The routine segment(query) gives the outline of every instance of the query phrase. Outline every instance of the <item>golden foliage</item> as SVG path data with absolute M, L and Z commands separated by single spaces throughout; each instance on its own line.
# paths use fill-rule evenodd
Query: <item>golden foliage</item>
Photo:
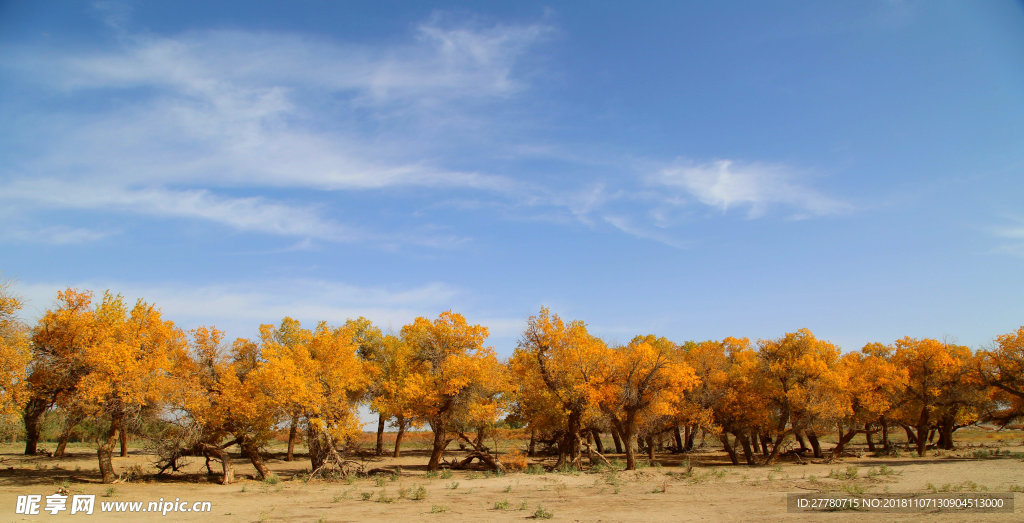
M 0 281 L 0 421 L 15 418 L 27 400 L 27 370 L 31 357 L 28 329 L 16 316 L 22 305 L 21 301 L 9 293 L 9 284 Z
M 585 324 L 579 320 L 566 323 L 556 314 L 551 314 L 548 308 L 542 307 L 538 315 L 530 317 L 524 334 L 510 361 L 510 368 L 517 384 L 517 402 L 522 413 L 530 422 L 532 427 L 541 430 L 570 430 L 570 423 L 576 427 L 588 425 L 601 415 L 596 401 L 601 394 L 594 390 L 601 376 L 605 375 L 609 364 L 607 347 L 602 340 L 589 334 Z
M 490 424 L 496 419 L 505 401 L 510 381 L 492 348 L 483 345 L 489 330 L 481 325 L 470 325 L 462 315 L 447 310 L 432 321 L 420 316 L 401 330 L 402 343 L 409 352 L 409 363 L 413 368 L 405 376 L 406 389 L 402 396 L 403 405 L 420 420 L 429 422 L 435 430 L 459 427 L 475 427 L 482 424 Z
M 840 350 L 834 345 L 824 340 L 819 340 L 807 329 L 801 329 L 774 340 L 759 340 L 757 384 L 773 409 L 771 413 L 776 430 L 781 432 L 789 422 L 794 429 L 812 428 L 816 425 L 830 425 L 830 422 L 851 415 L 852 409 L 849 396 L 843 392 L 848 388 L 848 377 L 838 365 Z

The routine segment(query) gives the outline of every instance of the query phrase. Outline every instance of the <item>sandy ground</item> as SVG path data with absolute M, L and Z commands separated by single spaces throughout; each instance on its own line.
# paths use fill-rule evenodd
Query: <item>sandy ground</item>
M 278 453 L 267 462 L 280 481 L 256 481 L 250 464 L 235 456 L 237 482 L 223 487 L 199 471 L 203 460 L 192 459 L 185 471 L 160 478 L 150 477 L 111 486 L 100 484 L 94 450 L 85 444 L 71 445 L 71 453 L 63 459 L 20 455 L 21 445 L 0 445 L 0 521 L 35 521 L 72 518 L 91 521 L 115 520 L 226 521 L 309 521 L 428 520 L 446 521 L 521 520 L 550 514 L 553 520 L 626 521 L 705 520 L 711 521 L 826 520 L 877 520 L 1024 521 L 1024 434 L 1015 431 L 971 436 L 954 451 L 926 457 L 846 457 L 834 463 L 782 463 L 773 467 L 731 466 L 720 449 L 711 445 L 688 456 L 658 454 L 657 464 L 637 471 L 490 475 L 480 471 L 453 471 L 432 478 L 425 473 L 426 450 L 412 449 L 399 458 L 363 458 L 366 469 L 383 468 L 398 472 L 385 477 L 327 481 L 302 479 L 310 464 L 303 457 L 288 463 Z M 787 512 L 786 493 L 925 493 L 934 491 L 968 493 L 1016 491 L 1014 513 L 987 514 L 926 511 L 898 514 L 849 511 L 811 514 Z M 53 493 L 63 485 L 73 494 L 96 494 L 96 513 L 27 516 L 15 513 L 17 495 Z M 211 513 L 100 513 L 100 502 L 157 500 L 210 501 Z M 115 469 L 120 473 L 136 465 L 149 473 L 153 457 L 137 449 L 124 458 L 114 458 Z M 978 458 L 974 455 L 998 449 L 997 457 Z

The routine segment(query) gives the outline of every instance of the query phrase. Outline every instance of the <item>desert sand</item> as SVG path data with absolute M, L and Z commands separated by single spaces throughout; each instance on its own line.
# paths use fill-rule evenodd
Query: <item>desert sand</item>
M 352 457 L 366 469 L 387 469 L 388 474 L 332 480 L 308 479 L 309 463 L 301 453 L 291 462 L 285 461 L 282 445 L 271 448 L 268 463 L 276 478 L 258 481 L 251 465 L 235 455 L 236 483 L 225 486 L 204 471 L 202 458 L 194 458 L 178 472 L 154 477 L 154 456 L 135 444 L 127 457 L 114 458 L 117 473 L 134 470 L 139 477 L 112 485 L 100 484 L 94 449 L 86 443 L 72 444 L 64 459 L 21 455 L 20 443 L 0 445 L 0 521 L 37 521 L 72 518 L 85 521 L 130 520 L 206 521 L 325 521 L 410 520 L 462 521 L 539 519 L 593 521 L 664 521 L 687 520 L 724 521 L 815 520 L 877 520 L 1019 521 L 1024 519 L 1024 433 L 1017 431 L 980 431 L 960 433 L 956 451 L 934 451 L 921 459 L 905 451 L 898 456 L 872 457 L 861 446 L 853 445 L 854 455 L 834 461 L 789 459 L 768 467 L 731 466 L 723 450 L 709 440 L 703 447 L 689 454 L 657 453 L 655 461 L 636 471 L 539 472 L 537 465 L 530 471 L 497 475 L 481 470 L 456 470 L 431 474 L 426 471 L 427 452 L 414 436 L 401 458 L 361 455 Z M 787 513 L 786 494 L 833 493 L 838 494 L 955 492 L 960 493 L 1016 492 L 1014 513 L 969 514 L 931 510 L 898 514 L 846 510 L 828 513 Z M 64 487 L 70 495 L 95 494 L 96 507 L 94 515 L 42 512 L 38 515 L 15 514 L 18 495 L 49 495 Z M 159 500 L 210 501 L 211 512 L 131 513 L 100 513 L 101 502 Z M 530 463 L 549 466 L 554 460 L 537 458 Z M 463 455 L 455 448 L 446 458 Z

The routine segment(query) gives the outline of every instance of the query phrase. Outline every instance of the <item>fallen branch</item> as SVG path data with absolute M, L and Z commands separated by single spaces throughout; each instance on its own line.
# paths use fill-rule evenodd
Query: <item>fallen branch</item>
M 464 460 L 458 464 L 458 468 L 464 467 L 474 459 L 478 459 L 493 469 L 502 472 L 507 472 L 507 467 L 497 458 L 493 456 L 482 442 L 478 443 L 473 441 L 461 431 L 457 433 L 460 438 L 474 448 Z
M 612 467 L 612 465 L 607 458 L 606 458 L 599 452 L 593 449 L 591 445 L 586 441 L 582 438 L 580 438 L 580 442 L 587 450 L 589 458 L 593 464 L 593 455 L 596 455 L 606 466 Z

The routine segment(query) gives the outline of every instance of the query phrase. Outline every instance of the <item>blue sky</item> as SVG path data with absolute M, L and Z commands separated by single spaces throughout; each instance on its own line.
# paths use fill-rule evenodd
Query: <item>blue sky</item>
M 610 343 L 650 332 L 676 340 L 775 337 L 804 326 L 850 350 L 904 336 L 945 338 L 976 347 L 1024 323 L 1024 8 L 1015 2 L 455 2 L 120 2 L 43 4 L 0 2 L 0 207 L 0 270 L 29 301 L 24 317 L 33 321 L 63 287 L 107 289 L 154 302 L 183 327 L 215 323 L 235 338 L 288 314 L 309 323 L 365 315 L 387 329 L 452 308 L 491 328 L 494 348 L 508 356 L 528 317 L 545 304 L 565 318 L 581 319 Z

